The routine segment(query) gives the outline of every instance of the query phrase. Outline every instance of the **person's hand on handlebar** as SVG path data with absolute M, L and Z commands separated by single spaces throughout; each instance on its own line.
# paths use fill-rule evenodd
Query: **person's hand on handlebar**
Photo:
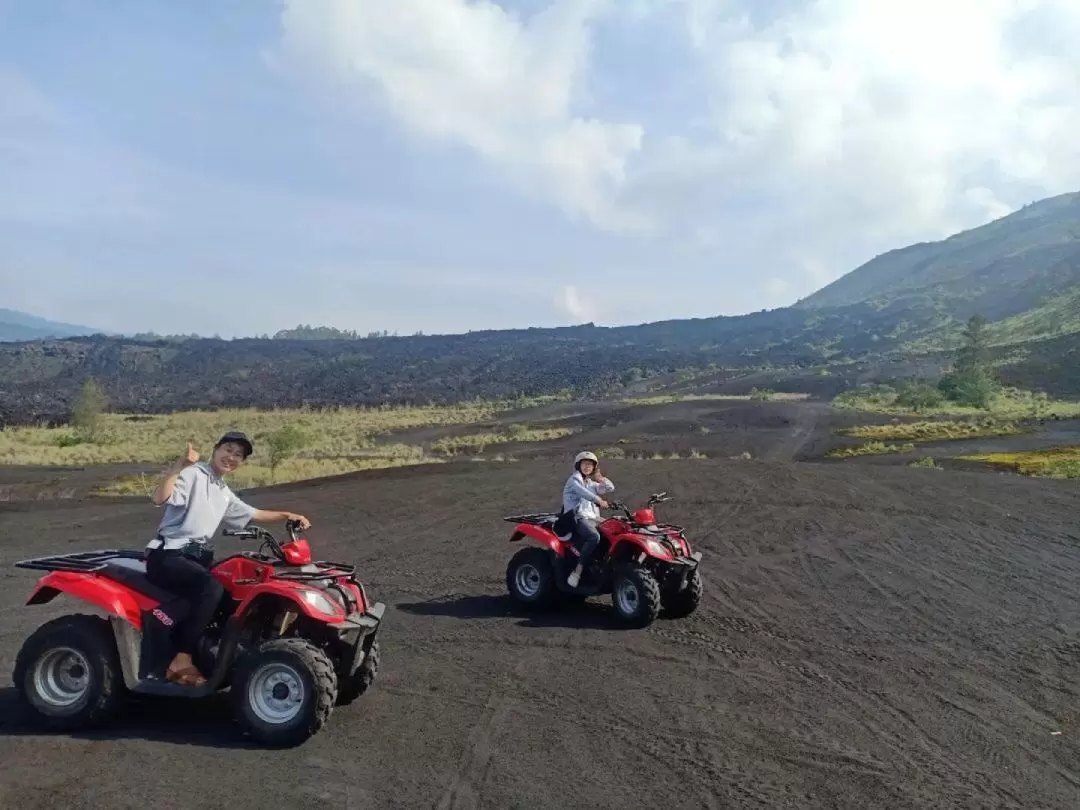
M 610 508 L 609 502 L 602 498 L 598 498 L 597 505 L 602 509 L 606 509 Z
M 302 515 L 290 513 L 288 519 L 289 520 L 299 523 L 301 530 L 307 530 L 312 525 L 309 519 Z

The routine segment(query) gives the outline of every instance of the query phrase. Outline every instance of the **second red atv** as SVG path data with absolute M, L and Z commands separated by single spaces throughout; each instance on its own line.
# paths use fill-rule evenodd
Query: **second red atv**
M 47 621 L 24 642 L 15 662 L 14 683 L 21 700 L 44 725 L 55 730 L 79 730 L 101 725 L 117 714 L 127 692 L 183 698 L 203 698 L 229 687 L 234 716 L 241 729 L 265 745 L 298 745 L 322 728 L 335 706 L 352 702 L 372 685 L 379 665 L 378 632 L 386 605 L 370 601 L 351 564 L 312 561 L 308 541 L 297 536 L 298 523 L 285 524 L 291 540 L 281 546 L 267 530 L 255 526 L 223 534 L 263 540 L 258 552 L 244 552 L 219 560 L 211 569 L 226 591 L 194 660 L 208 680 L 204 686 L 177 685 L 165 679 L 165 670 L 175 653 L 169 630 L 186 615 L 187 602 L 151 584 L 146 578 L 144 552 L 124 550 L 93 551 L 30 559 L 15 563 L 18 567 L 45 571 L 26 604 L 46 604 L 62 592 L 104 610 L 108 618 L 78 613 Z
M 670 618 L 684 618 L 698 608 L 703 591 L 699 567 L 702 553 L 693 551 L 682 527 L 657 523 L 653 505 L 671 500 L 664 492 L 651 495 L 646 506 L 633 512 L 620 502 L 611 502 L 611 508 L 623 512 L 621 516 L 608 518 L 599 525 L 601 540 L 592 560 L 575 589 L 568 584 L 567 577 L 576 566 L 580 555 L 574 543 L 557 535 L 555 529 L 559 514 L 543 513 L 512 516 L 503 519 L 517 524 L 510 542 L 531 538 L 540 544 L 521 549 L 511 558 L 506 571 L 507 588 L 512 599 L 521 606 L 550 606 L 559 601 L 580 601 L 591 595 L 611 593 L 615 611 L 624 622 L 635 627 L 646 627 L 662 612 Z

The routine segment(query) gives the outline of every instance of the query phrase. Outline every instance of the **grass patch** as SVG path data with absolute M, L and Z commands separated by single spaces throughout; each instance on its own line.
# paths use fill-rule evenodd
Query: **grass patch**
M 547 400 L 515 400 L 498 402 L 477 401 L 450 406 L 302 409 L 192 411 L 161 415 L 103 414 L 94 442 L 80 437 L 69 427 L 58 428 L 11 426 L 0 433 L 0 464 L 86 467 L 113 464 L 149 464 L 165 466 L 181 453 L 189 440 L 206 460 L 215 441 L 228 430 L 240 428 L 255 439 L 256 453 L 232 479 L 236 488 L 267 485 L 271 481 L 269 435 L 289 426 L 298 429 L 305 436 L 300 450 L 279 464 L 273 481 L 281 483 L 365 470 L 438 461 L 418 446 L 390 443 L 379 440 L 393 432 L 416 428 L 465 425 L 484 422 L 503 413 L 536 405 Z M 108 494 L 145 494 L 141 477 L 123 477 L 103 491 Z M 505 431 L 506 440 L 536 441 L 555 436 L 514 424 Z M 467 439 L 461 446 L 475 446 Z
M 717 394 L 662 394 L 623 398 L 618 402 L 628 405 L 659 405 L 699 401 L 758 401 L 762 400 L 775 401 L 803 401 L 809 399 L 809 394 L 803 393 L 776 393 L 770 392 L 766 397 L 760 393 L 741 395 Z
M 249 463 L 228 477 L 229 486 L 236 491 L 257 487 L 332 476 L 373 469 L 380 469 L 430 463 L 445 463 L 444 460 L 425 456 L 421 453 L 408 457 L 397 456 L 391 457 L 297 459 L 289 459 L 279 464 L 272 481 L 270 468 Z M 154 490 L 160 479 L 156 474 L 143 476 L 137 475 L 121 476 L 106 485 L 95 490 L 95 494 L 105 496 L 146 495 Z
M 410 407 L 311 409 L 193 411 L 162 415 L 105 414 L 99 439 L 93 442 L 73 440 L 71 428 L 10 427 L 0 433 L 0 464 L 89 465 L 117 463 L 166 462 L 178 456 L 189 440 L 206 457 L 215 441 L 227 430 L 240 429 L 253 436 L 257 448 L 251 462 L 259 464 L 269 451 L 260 439 L 285 426 L 292 425 L 305 433 L 304 455 L 312 458 L 348 456 L 374 450 L 377 436 L 412 428 L 460 425 L 481 422 L 520 404 L 476 402 L 450 407 Z
M 927 457 L 915 460 L 908 463 L 907 467 L 918 468 L 943 469 L 936 461 L 933 457 Z
M 440 438 L 430 444 L 431 452 L 442 455 L 456 455 L 463 452 L 472 453 L 482 453 L 487 446 L 519 442 L 534 443 L 549 441 L 572 435 L 577 431 L 569 428 L 527 428 L 521 425 L 514 425 L 505 431 L 480 433 Z
M 960 460 L 975 461 L 1009 469 L 1024 475 L 1036 477 L 1075 479 L 1080 477 L 1080 445 L 1067 445 L 1029 451 L 963 455 L 956 457 Z
M 907 443 L 902 445 L 888 444 L 881 441 L 872 441 L 864 444 L 833 449 L 825 455 L 830 458 L 848 458 L 861 456 L 911 452 L 915 449 L 915 444 Z
M 975 421 L 963 421 L 941 420 L 881 425 L 869 425 L 840 429 L 836 431 L 839 435 L 879 441 L 927 442 L 949 440 L 1017 435 L 1028 431 L 1013 422 L 986 419 Z
M 970 407 L 947 401 L 935 406 L 916 409 L 896 403 L 899 393 L 889 386 L 874 386 L 861 390 L 844 392 L 833 400 L 834 406 L 846 410 L 894 415 L 910 415 L 915 413 L 926 416 L 966 416 L 976 418 L 992 417 L 1003 420 L 1012 420 L 1026 418 L 1071 418 L 1080 417 L 1080 402 L 1074 402 L 1051 399 L 1042 394 L 1011 388 L 1003 389 L 993 396 L 987 409 Z

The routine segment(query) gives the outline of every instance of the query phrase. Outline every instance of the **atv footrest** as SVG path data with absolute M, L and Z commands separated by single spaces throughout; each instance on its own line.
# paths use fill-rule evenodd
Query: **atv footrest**
M 140 694 L 168 697 L 187 697 L 196 698 L 205 697 L 217 691 L 209 682 L 202 686 L 190 686 L 173 683 L 163 678 L 148 678 L 139 681 L 131 691 Z

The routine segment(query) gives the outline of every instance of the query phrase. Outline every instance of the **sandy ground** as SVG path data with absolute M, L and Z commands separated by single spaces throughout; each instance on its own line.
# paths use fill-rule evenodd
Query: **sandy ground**
M 612 625 L 609 599 L 594 598 L 582 609 L 532 617 L 513 614 L 505 599 L 504 568 L 513 550 L 502 515 L 555 507 L 567 464 L 540 457 L 503 465 L 472 463 L 368 473 L 265 490 L 250 498 L 259 506 L 297 509 L 316 521 L 309 535 L 321 556 L 355 561 L 368 589 L 387 605 L 380 680 L 364 699 L 334 713 L 325 731 L 297 750 L 267 751 L 246 747 L 231 733 L 227 701 L 138 701 L 115 729 L 90 736 L 39 735 L 15 714 L 10 679 L 0 690 L 0 807 L 276 807 L 407 808 L 696 807 L 1080 807 L 1080 657 L 1075 485 L 998 475 L 853 464 L 792 463 L 828 431 L 828 413 L 707 403 L 668 412 L 648 430 L 654 437 L 709 418 L 717 456 L 749 444 L 755 460 L 608 461 L 604 468 L 632 504 L 663 488 L 678 499 L 662 507 L 664 517 L 684 525 L 704 557 L 705 599 L 697 615 L 631 632 Z M 157 512 L 143 500 L 78 500 L 0 502 L 0 671 L 10 673 L 19 644 L 38 624 L 74 605 L 22 606 L 35 576 L 11 566 L 15 560 L 44 552 L 142 545 L 154 529 Z M 642 410 L 591 415 L 628 436 L 642 427 Z M 731 407 L 756 415 L 757 426 L 732 427 Z M 8 468 L 8 483 L 29 473 Z

